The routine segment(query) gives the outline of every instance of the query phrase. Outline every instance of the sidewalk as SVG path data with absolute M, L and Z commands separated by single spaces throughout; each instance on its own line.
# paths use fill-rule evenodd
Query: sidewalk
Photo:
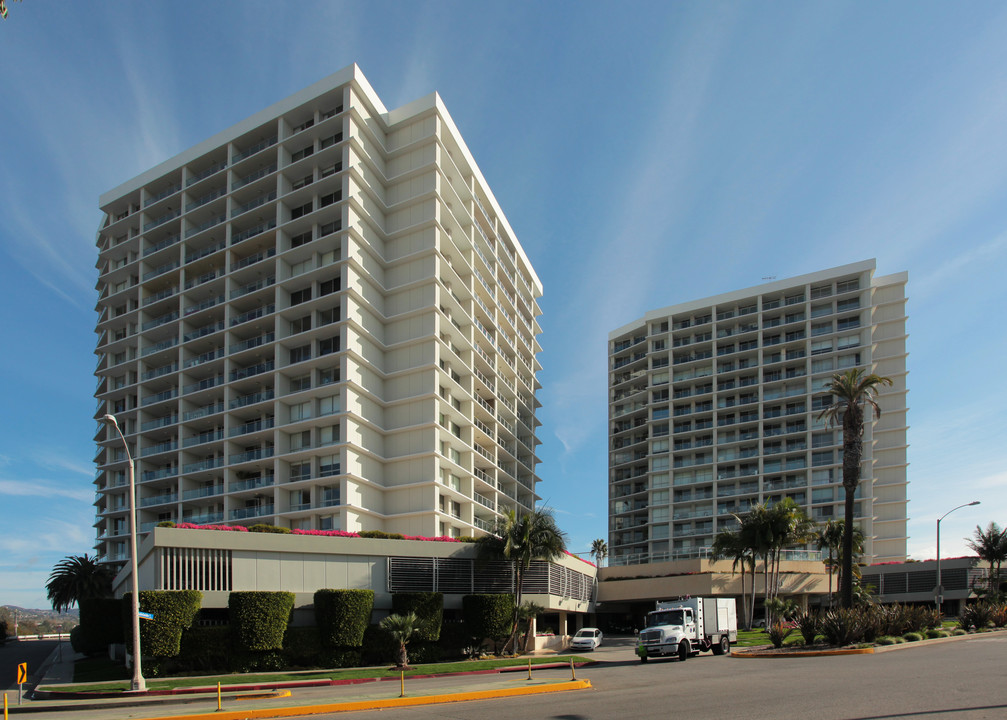
M 270 690 L 222 692 L 222 711 L 217 711 L 217 695 L 215 691 L 181 695 L 127 696 L 112 699 L 26 700 L 22 706 L 10 705 L 10 715 L 23 714 L 27 717 L 38 714 L 72 711 L 75 718 L 103 720 L 119 717 L 152 720 L 184 717 L 188 720 L 205 717 L 220 720 L 249 718 L 288 717 L 328 712 L 355 711 L 423 704 L 467 701 L 551 692 L 559 692 L 591 688 L 590 682 L 578 677 L 574 682 L 569 667 L 535 668 L 531 681 L 525 669 L 494 674 L 461 674 L 442 677 L 405 679 L 405 697 L 400 697 L 400 683 L 394 679 L 350 684 L 304 687 L 289 683 L 269 684 Z M 58 690 L 58 685 L 72 682 L 74 657 L 64 649 L 63 662 L 56 662 L 55 652 L 46 662 L 50 664 L 36 690 Z

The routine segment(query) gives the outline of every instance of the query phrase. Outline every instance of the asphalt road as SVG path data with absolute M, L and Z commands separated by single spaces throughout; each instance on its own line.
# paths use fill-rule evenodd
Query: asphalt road
M 16 670 L 18 663 L 28 662 L 29 683 L 22 688 L 26 694 L 40 678 L 38 674 L 44 661 L 57 646 L 57 640 L 37 640 L 27 641 L 23 640 L 18 642 L 9 642 L 0 647 L 0 692 L 8 692 L 9 701 L 16 700 L 17 687 L 16 680 Z M 64 639 L 64 651 L 71 652 L 68 641 Z
M 742 659 L 700 655 L 683 663 L 673 660 L 638 663 L 629 647 L 601 648 L 596 656 L 606 664 L 578 671 L 578 677 L 592 680 L 594 690 L 468 703 L 384 710 L 381 717 L 408 720 L 513 720 L 518 717 L 575 720 L 684 717 L 690 720 L 759 720 L 795 718 L 819 720 L 911 720 L 1007 718 L 1007 637 L 997 634 L 870 655 L 777 659 Z M 317 717 L 347 720 L 374 718 L 374 713 L 342 713 Z

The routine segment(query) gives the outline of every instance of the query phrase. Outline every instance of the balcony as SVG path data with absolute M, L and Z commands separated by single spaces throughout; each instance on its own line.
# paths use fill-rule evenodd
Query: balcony
M 236 509 L 230 510 L 230 520 L 236 520 L 257 517 L 266 516 L 274 514 L 274 504 L 268 504 L 252 507 Z
M 214 458 L 210 458 L 197 462 L 183 465 L 183 473 L 187 474 L 218 468 L 223 466 L 223 457 L 216 457 Z
M 229 464 L 236 464 L 261 459 L 269 458 L 273 456 L 274 452 L 274 447 L 265 447 L 246 451 L 241 453 L 233 454 L 228 457 Z
M 235 492 L 249 490 L 274 485 L 275 476 L 272 474 L 267 474 L 245 479 L 237 482 L 233 482 L 228 485 L 228 491 L 232 493 Z

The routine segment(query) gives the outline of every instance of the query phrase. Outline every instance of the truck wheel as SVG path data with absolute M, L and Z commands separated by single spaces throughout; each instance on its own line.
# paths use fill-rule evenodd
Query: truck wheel
M 691 646 L 687 640 L 683 640 L 679 645 L 678 650 L 678 656 L 679 660 L 683 662 L 687 660 L 691 652 Z
M 730 653 L 730 642 L 728 636 L 722 636 L 718 644 L 714 645 L 712 649 L 714 655 L 725 655 Z

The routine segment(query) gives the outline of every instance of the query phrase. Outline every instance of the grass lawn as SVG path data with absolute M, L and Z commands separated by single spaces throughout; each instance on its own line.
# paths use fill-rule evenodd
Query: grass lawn
M 386 677 L 398 677 L 398 670 L 382 668 L 351 668 L 289 673 L 230 674 L 217 676 L 177 677 L 158 679 L 147 679 L 147 689 L 156 690 L 202 686 L 215 686 L 218 681 L 224 686 L 243 684 L 268 684 L 287 681 L 368 679 Z M 131 674 L 120 664 L 105 660 L 86 659 L 77 661 L 74 668 L 74 683 L 93 683 L 61 687 L 60 691 L 77 692 L 107 692 L 129 690 Z M 526 667 L 530 659 L 532 665 L 559 662 L 568 663 L 572 661 L 576 663 L 593 662 L 589 658 L 573 655 L 558 657 L 513 658 L 413 665 L 405 676 L 467 672 L 517 666 Z M 126 678 L 125 682 L 102 682 L 122 679 Z

